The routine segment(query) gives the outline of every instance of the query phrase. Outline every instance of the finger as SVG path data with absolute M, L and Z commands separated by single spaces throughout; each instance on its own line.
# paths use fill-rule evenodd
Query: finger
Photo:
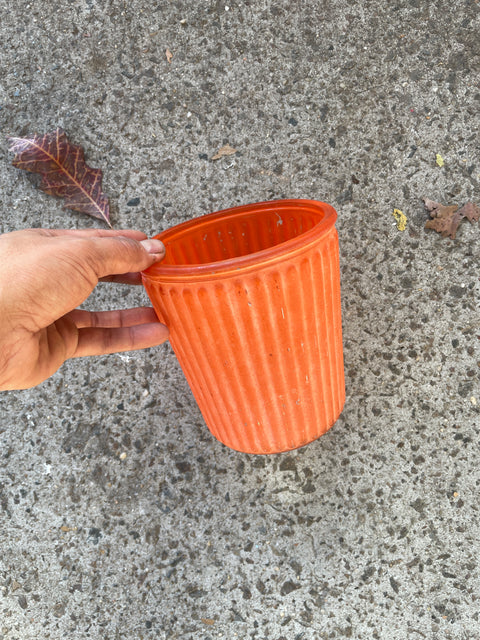
M 166 341 L 169 335 L 168 328 L 157 321 L 156 323 L 144 324 L 129 327 L 111 328 L 83 328 L 78 330 L 78 341 L 76 350 L 72 357 L 78 357 L 100 355 L 142 349 L 158 345 Z
M 133 285 L 142 285 L 142 278 L 140 272 L 131 272 L 124 274 L 116 275 L 112 275 L 100 278 L 101 282 L 108 282 L 124 284 Z
M 109 237 L 116 237 L 120 236 L 132 238 L 139 241 L 147 239 L 147 235 L 141 231 L 133 230 L 118 230 L 96 229 L 27 229 L 19 233 L 29 232 L 47 237 L 61 237 L 66 236 L 82 238 Z
M 76 257 L 90 266 L 98 279 L 109 276 L 141 271 L 164 258 L 165 248 L 161 240 L 151 239 L 145 239 L 140 241 L 124 236 L 110 237 L 106 236 L 81 239 L 76 250 Z
M 71 312 L 67 315 L 75 324 L 78 329 L 85 328 L 93 328 L 97 327 L 108 328 L 129 327 L 142 324 L 151 324 L 159 321 L 153 308 L 149 307 L 140 307 L 131 309 L 97 312 L 93 312 L 77 309 Z

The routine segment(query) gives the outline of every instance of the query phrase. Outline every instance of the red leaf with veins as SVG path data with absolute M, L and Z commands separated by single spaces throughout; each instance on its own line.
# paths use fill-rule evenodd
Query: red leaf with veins
M 16 154 L 12 164 L 18 168 L 40 174 L 42 178 L 39 188 L 48 194 L 65 198 L 64 208 L 72 209 L 103 220 L 110 226 L 108 198 L 102 193 L 101 185 L 102 181 L 102 171 L 98 169 L 92 169 L 86 165 L 82 147 L 72 144 L 62 129 L 58 129 L 42 136 L 35 135 L 30 138 L 9 137 L 10 150 Z

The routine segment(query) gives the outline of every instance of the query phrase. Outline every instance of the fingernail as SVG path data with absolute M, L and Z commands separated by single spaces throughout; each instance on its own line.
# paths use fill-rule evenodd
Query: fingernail
M 160 240 L 154 239 L 148 239 L 140 241 L 142 245 L 148 253 L 153 254 L 159 254 L 164 255 L 165 251 L 164 244 Z

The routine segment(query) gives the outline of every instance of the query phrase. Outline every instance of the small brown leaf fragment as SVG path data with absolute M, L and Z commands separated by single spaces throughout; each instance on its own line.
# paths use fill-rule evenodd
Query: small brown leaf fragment
M 12 164 L 18 168 L 41 175 L 40 189 L 48 194 L 65 198 L 64 208 L 75 210 L 103 220 L 110 226 L 109 213 L 109 201 L 102 191 L 102 170 L 89 168 L 85 163 L 83 148 L 70 142 L 62 129 L 58 129 L 41 136 L 36 134 L 29 138 L 9 137 L 10 150 L 16 154 Z
M 426 222 L 425 228 L 434 230 L 446 237 L 455 238 L 458 227 L 464 216 L 472 223 L 479 220 L 480 216 L 480 208 L 475 204 L 471 202 L 467 202 L 464 206 L 459 209 L 457 205 L 443 205 L 425 197 L 424 201 L 425 209 L 429 212 L 431 219 Z
M 169 62 L 170 64 L 173 58 L 173 55 L 171 51 L 167 48 L 165 53 L 168 64 Z
M 219 149 L 217 153 L 213 156 L 212 155 L 212 160 L 217 160 L 225 156 L 233 155 L 238 151 L 232 147 L 228 144 L 226 144 L 226 145 Z
M 450 217 L 458 210 L 458 205 L 443 205 L 440 203 L 431 200 L 427 198 L 424 198 L 424 202 L 425 208 L 430 214 L 430 218 L 445 218 Z
M 424 228 L 434 230 L 442 234 L 443 237 L 447 237 L 449 236 L 453 239 L 455 238 L 458 225 L 458 223 L 456 224 L 452 217 L 448 218 L 436 218 L 436 219 L 427 221 Z
M 466 217 L 471 223 L 478 221 L 480 218 L 480 207 L 472 202 L 467 202 L 458 212 L 458 214 L 462 214 L 462 217 Z
M 425 229 L 431 229 L 441 233 L 444 238 L 449 236 L 454 240 L 460 220 L 454 220 L 454 215 L 458 209 L 458 205 L 451 205 L 447 206 L 429 199 L 425 197 L 424 202 L 425 208 L 429 213 L 432 219 L 427 221 L 425 225 Z
M 21 588 L 21 584 L 19 583 L 14 579 L 13 580 L 11 585 L 11 589 L 12 593 Z
M 201 618 L 201 620 L 204 624 L 209 625 L 213 625 L 215 624 L 215 620 L 206 618 Z

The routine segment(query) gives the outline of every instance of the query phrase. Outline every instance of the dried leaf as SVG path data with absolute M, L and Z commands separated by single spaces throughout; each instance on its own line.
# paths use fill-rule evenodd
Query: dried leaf
M 471 223 L 478 221 L 480 218 L 480 207 L 472 202 L 467 202 L 457 213 L 457 215 L 462 215 L 462 217 L 466 217 Z
M 173 56 L 172 52 L 167 48 L 165 53 L 168 63 L 171 63 Z
M 424 200 L 425 207 L 432 219 L 426 222 L 425 228 L 432 229 L 440 233 L 445 237 L 455 238 L 458 227 L 463 218 L 467 218 L 472 223 L 480 220 L 480 208 L 472 202 L 468 202 L 459 209 L 457 205 L 452 205 L 446 206 L 426 198 Z
M 11 584 L 11 589 L 12 593 L 21 588 L 22 585 L 15 580 L 17 579 L 13 579 L 13 580 Z
M 425 225 L 425 229 L 432 229 L 446 237 L 450 236 L 454 240 L 459 222 L 453 220 L 454 215 L 458 209 L 458 205 L 452 205 L 446 206 L 425 197 L 424 202 L 425 208 L 429 213 L 432 219 L 427 221 Z
M 38 188 L 51 195 L 65 198 L 64 208 L 72 209 L 103 220 L 110 226 L 108 198 L 101 192 L 102 174 L 101 169 L 93 169 L 85 165 L 83 147 L 72 144 L 62 129 L 58 129 L 42 136 L 35 135 L 30 138 L 9 137 L 10 150 L 16 154 L 12 164 L 18 168 L 39 174 L 43 177 Z
M 215 620 L 213 619 L 205 618 L 201 618 L 201 620 L 204 624 L 209 625 L 213 625 L 215 624 Z
M 450 216 L 458 210 L 458 205 L 444 205 L 424 197 L 424 203 L 426 210 L 430 212 L 430 216 L 433 218 L 445 218 Z
M 393 213 L 392 214 L 395 218 L 397 225 L 398 230 L 403 231 L 405 231 L 407 223 L 407 217 L 402 211 L 398 209 L 394 209 Z
M 219 149 L 217 153 L 213 156 L 212 155 L 212 160 L 217 160 L 225 156 L 233 155 L 238 151 L 232 147 L 228 144 L 226 144 L 226 145 Z

